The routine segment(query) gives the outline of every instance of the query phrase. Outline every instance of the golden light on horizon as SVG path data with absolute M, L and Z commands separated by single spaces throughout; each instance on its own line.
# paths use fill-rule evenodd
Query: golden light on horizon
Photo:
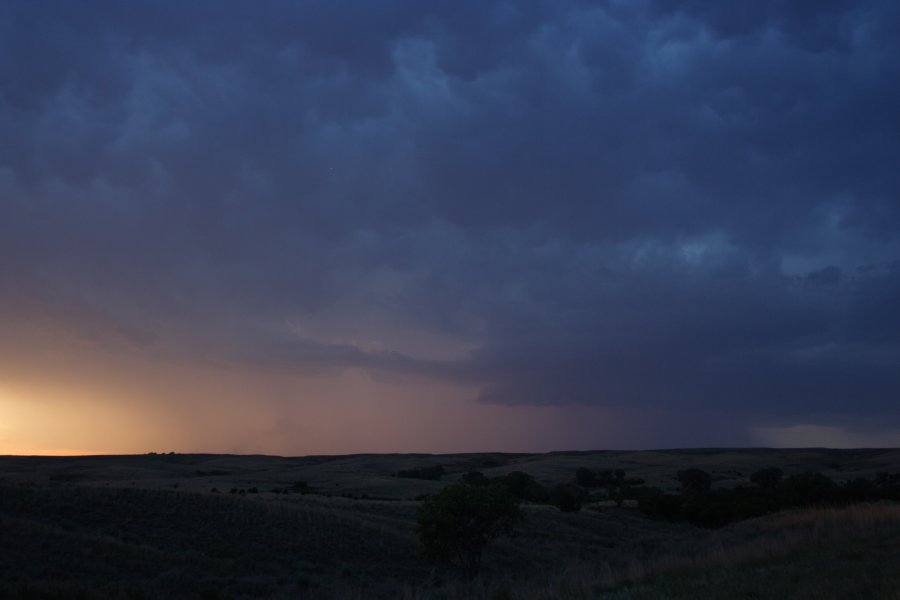
M 4 385 L 0 390 L 0 454 L 13 455 L 79 455 L 141 452 L 143 443 L 139 428 L 134 427 L 138 415 L 129 414 L 123 407 L 118 407 L 107 398 L 100 398 L 76 389 L 55 389 L 49 386 L 20 388 Z
M 539 448 L 533 441 L 553 430 L 567 431 L 567 444 L 582 446 L 613 420 L 603 411 L 585 409 L 575 423 L 561 406 L 513 407 L 476 402 L 472 389 L 421 382 L 381 381 L 360 370 L 350 370 L 335 378 L 277 376 L 247 372 L 226 372 L 176 367 L 154 371 L 158 377 L 142 377 L 117 386 L 80 381 L 2 384 L 0 394 L 0 454 L 53 455 L 142 454 L 151 451 L 162 452 L 300 455 L 378 452 L 463 452 L 468 442 L 488 451 L 519 451 L 551 448 L 560 442 L 552 438 Z

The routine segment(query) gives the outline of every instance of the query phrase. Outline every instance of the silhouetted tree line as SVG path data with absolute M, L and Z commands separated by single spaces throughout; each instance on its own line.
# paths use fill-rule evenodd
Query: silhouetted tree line
M 646 487 L 642 479 L 627 477 L 623 470 L 593 471 L 584 467 L 576 470 L 574 483 L 566 483 L 547 488 L 529 474 L 517 470 L 493 479 L 474 469 L 464 474 L 460 481 L 424 498 L 418 514 L 418 532 L 427 556 L 457 567 L 468 576 L 477 575 L 484 549 L 497 537 L 511 534 L 525 516 L 518 506 L 521 501 L 556 505 L 563 512 L 577 512 L 587 500 L 612 499 L 620 506 L 625 499 L 636 499 L 640 510 L 650 517 L 672 521 L 686 521 L 703 527 L 714 527 L 786 508 L 816 505 L 839 506 L 863 501 L 900 500 L 900 473 L 880 473 L 872 480 L 857 478 L 840 484 L 819 473 L 807 472 L 785 477 L 779 468 L 768 467 L 751 474 L 752 487 L 712 490 L 712 477 L 707 472 L 695 468 L 678 471 L 676 477 L 681 486 L 681 494 L 667 493 L 658 488 Z M 440 476 L 444 471 L 433 468 L 411 471 L 419 478 L 424 474 Z
M 704 527 L 715 527 L 787 508 L 820 505 L 840 506 L 859 502 L 883 500 L 900 500 L 900 473 L 880 473 L 872 480 L 859 478 L 838 483 L 817 472 L 801 473 L 785 477 L 781 469 L 774 467 L 759 469 L 750 476 L 751 486 L 739 486 L 733 489 L 712 489 L 712 479 L 708 472 L 694 468 L 678 471 L 676 476 L 681 488 L 680 493 L 668 493 L 658 488 L 646 486 L 643 479 L 629 476 L 621 469 L 596 471 L 583 467 L 576 470 L 574 482 L 544 486 L 531 475 L 521 471 L 513 471 L 502 476 L 491 478 L 476 470 L 467 471 L 459 483 L 475 487 L 498 486 L 519 502 L 553 505 L 565 512 L 576 512 L 589 502 L 612 501 L 621 506 L 628 500 L 636 501 L 640 511 L 649 517 L 671 521 L 684 521 Z M 437 466 L 402 472 L 398 476 L 434 479 L 443 474 L 443 469 Z
M 750 477 L 753 487 L 713 490 L 711 476 L 703 470 L 694 468 L 678 471 L 676 477 L 681 486 L 681 494 L 667 493 L 658 488 L 644 486 L 643 479 L 627 477 L 623 469 L 596 471 L 581 467 L 575 472 L 575 483 L 566 483 L 547 488 L 526 472 L 514 471 L 499 477 L 489 478 L 479 471 L 468 471 L 459 481 L 430 496 L 423 497 L 418 516 L 418 532 L 427 556 L 457 567 L 470 577 L 478 573 L 484 549 L 497 537 L 511 534 L 524 517 L 519 505 L 521 501 L 554 505 L 564 512 L 576 512 L 587 501 L 613 499 L 620 507 L 626 499 L 636 499 L 640 510 L 650 517 L 671 521 L 685 521 L 704 527 L 714 527 L 786 508 L 819 505 L 837 506 L 875 500 L 900 500 L 900 473 L 880 473 L 872 480 L 858 478 L 838 484 L 820 473 L 806 472 L 787 477 L 775 466 L 755 471 Z M 402 472 L 398 476 L 432 479 L 440 478 L 444 469 L 438 466 Z
M 466 484 L 476 486 L 496 486 L 503 489 L 519 501 L 542 504 L 549 503 L 551 496 L 551 491 L 537 481 L 532 475 L 519 471 L 514 471 L 500 477 L 489 478 L 479 471 L 472 470 L 463 475 L 461 481 Z
M 612 501 L 621 507 L 627 499 L 636 501 L 639 509 L 647 516 L 670 521 L 685 521 L 702 527 L 719 527 L 729 523 L 788 508 L 820 505 L 841 506 L 861 502 L 884 500 L 900 500 L 900 473 L 878 473 L 874 479 L 858 478 L 839 483 L 818 472 L 800 473 L 785 477 L 781 469 L 772 466 L 760 469 L 750 475 L 751 486 L 739 486 L 733 489 L 712 489 L 712 477 L 705 471 L 694 468 L 677 471 L 676 477 L 681 487 L 680 494 L 667 493 L 658 488 L 646 486 L 643 479 L 629 476 L 621 469 L 596 471 L 583 467 L 576 470 L 574 482 L 545 487 L 532 476 L 518 470 L 499 477 L 489 478 L 479 471 L 470 471 L 462 477 L 462 482 L 474 486 L 499 485 L 519 501 L 553 505 L 565 512 L 576 512 L 589 502 Z
M 513 471 L 502 476 L 490 478 L 479 471 L 471 470 L 464 474 L 459 482 L 444 488 L 436 494 L 423 497 L 418 517 L 418 531 L 426 553 L 434 559 L 459 567 L 468 577 L 477 574 L 484 548 L 496 537 L 512 533 L 514 528 L 525 517 L 519 507 L 520 502 L 554 505 L 565 513 L 579 511 L 586 502 L 609 496 L 623 498 L 630 493 L 633 487 L 642 484 L 643 480 L 626 477 L 623 470 L 594 472 L 579 468 L 575 482 L 546 487 L 540 483 L 531 475 L 521 471 Z M 593 497 L 588 488 L 604 488 Z M 411 471 L 421 479 L 423 469 Z
M 576 482 L 579 486 L 590 489 L 595 489 L 599 488 L 602 492 L 598 495 L 591 496 L 591 500 L 612 500 L 619 506 L 623 505 L 626 499 L 635 499 L 640 493 L 640 488 L 644 483 L 644 479 L 627 477 L 625 471 L 621 469 L 594 471 L 585 467 L 582 467 L 576 470 Z
M 636 499 L 640 496 L 643 479 L 627 477 L 624 471 L 620 469 L 594 472 L 586 468 L 581 468 L 576 471 L 575 482 L 563 483 L 548 487 L 541 484 L 530 474 L 520 471 L 514 471 L 502 476 L 489 478 L 479 471 L 468 471 L 460 480 L 466 484 L 476 486 L 496 485 L 501 487 L 518 500 L 531 503 L 552 505 L 564 512 L 576 512 L 589 502 L 612 500 L 620 507 L 626 499 Z
M 685 521 L 699 526 L 714 528 L 733 522 L 788 508 L 824 505 L 829 506 L 842 506 L 862 502 L 884 500 L 900 500 L 900 473 L 878 473 L 874 479 L 858 478 L 839 483 L 818 472 L 805 472 L 785 477 L 782 471 L 774 466 L 755 471 L 750 478 L 754 486 L 741 486 L 731 489 L 711 489 L 711 479 L 709 474 L 699 469 L 690 469 L 677 472 L 677 478 L 681 485 L 681 494 L 666 493 L 657 488 L 643 488 L 638 499 L 638 507 L 646 516 L 669 521 Z

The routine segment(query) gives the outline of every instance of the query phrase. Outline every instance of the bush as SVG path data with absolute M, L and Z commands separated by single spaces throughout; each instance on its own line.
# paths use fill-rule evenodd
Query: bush
M 418 513 L 418 531 L 427 555 L 434 559 L 459 567 L 467 576 L 474 576 L 479 570 L 483 551 L 491 541 L 501 535 L 510 534 L 523 517 L 516 498 L 505 489 L 497 485 L 479 486 L 458 483 L 447 487 L 424 501 Z
M 585 467 L 576 469 L 576 483 L 583 488 L 604 488 L 606 497 L 621 507 L 626 499 L 637 498 L 638 492 L 635 487 L 644 484 L 644 480 L 639 478 L 627 478 L 624 470 L 620 469 L 613 470 L 609 469 L 595 472 Z
M 806 472 L 793 475 L 785 479 L 780 486 L 784 496 L 784 504 L 792 506 L 806 506 L 820 504 L 833 504 L 839 500 L 839 486 L 827 476 L 817 472 Z
M 682 498 L 677 495 L 665 493 L 658 488 L 646 488 L 638 499 L 638 508 L 644 514 L 652 518 L 673 521 L 679 519 Z
M 873 481 L 862 478 L 856 478 L 856 479 L 845 481 L 841 487 L 840 494 L 840 499 L 841 503 L 854 503 L 870 501 L 878 499 L 880 494 L 877 484 Z
M 549 494 L 549 502 L 563 512 L 578 512 L 582 507 L 583 503 L 587 498 L 586 492 L 582 489 L 576 486 L 563 484 L 560 484 L 552 488 Z
M 314 492 L 315 488 L 310 485 L 307 481 L 303 480 L 298 480 L 292 483 L 290 488 L 290 492 L 304 494 L 309 494 Z
M 750 480 L 759 487 L 765 489 L 769 489 L 777 487 L 781 482 L 783 477 L 783 473 L 781 469 L 776 467 L 768 467 L 766 468 L 760 469 L 750 475 Z
M 874 482 L 879 491 L 879 497 L 887 499 L 900 500 L 900 473 L 878 472 Z
M 720 527 L 737 520 L 736 509 L 733 492 L 724 491 L 697 493 L 688 495 L 683 499 L 680 512 L 681 518 L 690 523 L 701 527 L 712 528 Z
M 492 482 L 480 471 L 472 470 L 463 475 L 462 480 L 466 484 L 479 486 L 488 485 Z
M 587 488 L 599 487 L 601 483 L 596 473 L 590 469 L 585 467 L 581 467 L 576 470 L 576 483 L 580 486 Z
M 505 487 L 508 492 L 520 500 L 538 503 L 545 503 L 549 498 L 549 493 L 543 486 L 536 481 L 534 477 L 526 473 L 519 471 L 509 472 L 506 476 L 493 480 L 497 483 Z
M 687 495 L 704 493 L 710 490 L 711 486 L 711 478 L 709 474 L 700 469 L 693 468 L 684 470 L 677 471 L 677 480 L 681 483 L 682 489 L 682 493 Z

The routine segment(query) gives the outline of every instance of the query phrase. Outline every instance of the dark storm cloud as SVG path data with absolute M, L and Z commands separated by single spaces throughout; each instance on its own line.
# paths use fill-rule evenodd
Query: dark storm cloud
M 900 7 L 891 2 L 659 2 L 284 2 L 252 7 L 245 2 L 3 2 L 0 19 L 0 317 L 83 323 L 103 343 L 281 368 L 363 368 L 455 380 L 479 386 L 483 400 L 506 403 L 586 403 L 714 409 L 745 415 L 888 414 L 896 421 L 900 392 L 900 192 L 896 157 L 900 155 Z M 410 330 L 463 337 L 476 348 L 457 361 L 438 360 L 395 349 L 391 337 Z M 385 348 L 364 348 L 346 330 L 376 314 Z M 297 320 L 322 324 L 315 335 L 291 325 Z

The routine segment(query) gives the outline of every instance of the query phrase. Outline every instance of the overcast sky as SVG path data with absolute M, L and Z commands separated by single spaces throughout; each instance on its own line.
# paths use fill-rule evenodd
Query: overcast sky
M 49 452 L 229 451 L 298 454 L 327 452 L 527 450 L 772 445 L 900 445 L 900 8 L 896 0 L 719 2 L 660 0 L 227 2 L 0 0 L 0 453 Z

